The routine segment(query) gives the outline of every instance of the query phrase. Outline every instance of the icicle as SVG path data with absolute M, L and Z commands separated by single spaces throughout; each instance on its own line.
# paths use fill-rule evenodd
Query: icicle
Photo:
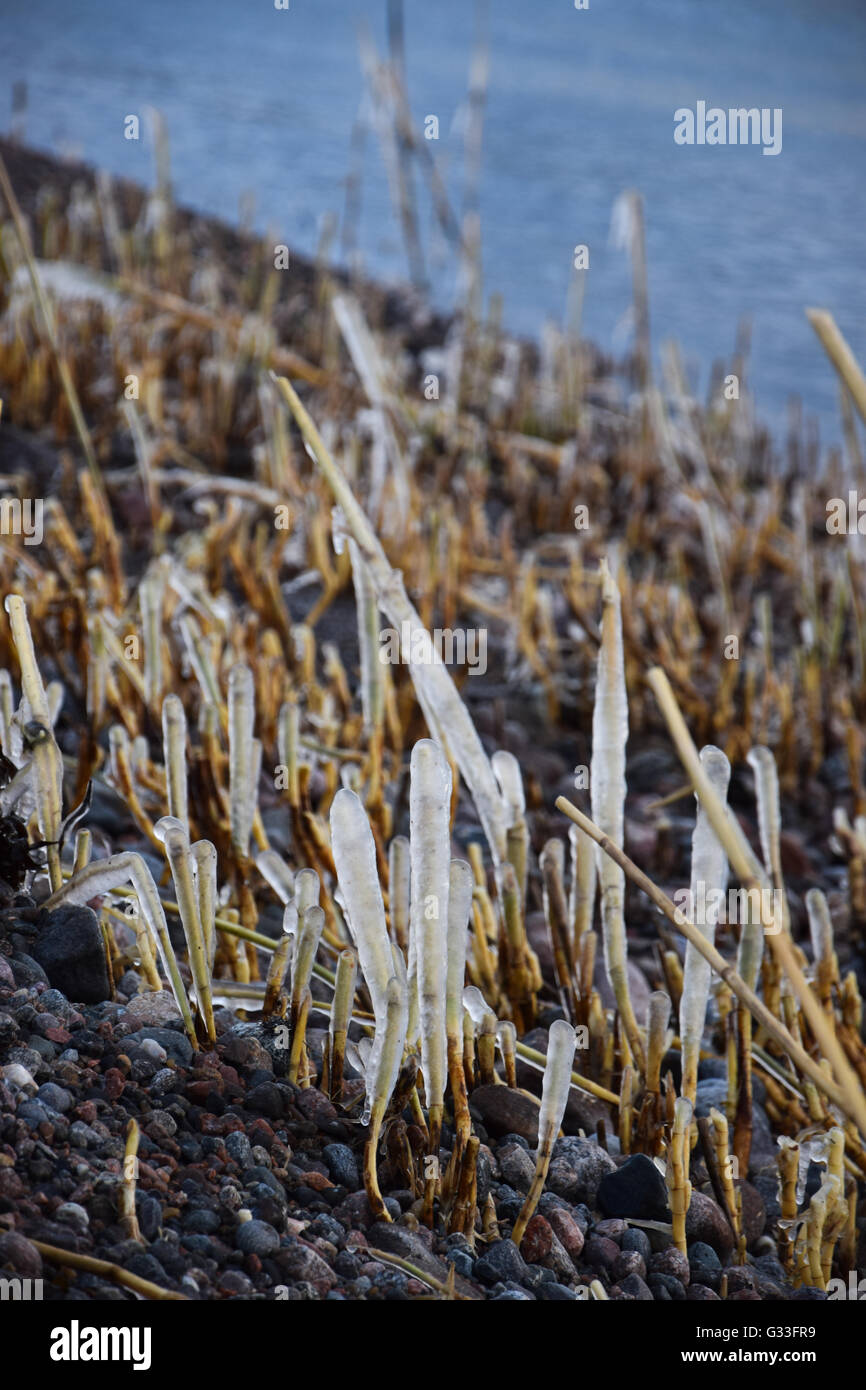
M 512 1240 L 519 1245 L 537 1205 L 545 1182 L 555 1141 L 562 1123 L 568 1099 L 576 1041 L 575 1030 L 561 1018 L 551 1025 L 542 1088 L 542 1097 L 539 1115 L 535 1175 L 512 1233 Z
M 365 733 L 369 736 L 373 732 L 381 728 L 384 716 L 384 687 L 380 657 L 378 608 L 375 589 L 367 567 L 355 541 L 350 536 L 348 543 L 356 600 L 361 676 L 361 694 Z
M 194 879 L 193 860 L 186 830 L 175 817 L 164 817 L 154 827 L 157 837 L 162 840 L 170 866 L 188 952 L 189 963 L 195 986 L 198 1006 L 204 1021 L 209 1041 L 214 1042 L 216 1037 L 213 1011 L 207 947 L 199 913 L 199 900 Z
M 58 890 L 62 880 L 58 843 L 62 816 L 62 790 L 63 768 L 62 757 L 53 733 L 50 708 L 36 660 L 24 601 L 19 595 L 9 594 L 4 601 L 21 670 L 22 702 L 29 706 L 30 716 L 27 724 L 28 740 L 31 753 L 32 778 L 40 836 L 47 842 L 48 866 L 52 890 Z
M 428 1110 L 441 1116 L 446 1080 L 446 1039 L 445 1014 L 450 856 L 450 831 L 451 771 L 441 747 L 432 740 L 425 739 L 415 743 L 410 760 L 410 821 L 411 889 L 410 930 L 416 941 L 415 957 L 421 1036 L 422 1064 Z
M 449 1042 L 452 1038 L 458 1041 L 462 1038 L 463 993 L 468 944 L 468 926 L 472 903 L 474 879 L 471 867 L 465 860 L 451 860 L 449 884 L 446 998 L 446 1029 Z
M 278 852 L 272 849 L 260 851 L 255 861 L 259 872 L 284 904 L 288 902 L 293 895 L 294 889 L 294 876 Z
M 187 790 L 186 746 L 187 738 L 187 726 L 184 708 L 178 696 L 170 694 L 165 697 L 162 707 L 163 746 L 169 814 L 179 820 L 185 827 L 189 826 Z
M 546 1066 L 543 1079 L 542 1098 L 539 1116 L 539 1139 L 537 1155 L 549 1144 L 551 1148 L 561 1126 L 567 1104 L 576 1043 L 576 1035 L 573 1026 L 561 1019 L 555 1021 L 550 1027 Z
M 592 734 L 591 789 L 592 819 L 618 848 L 623 845 L 625 791 L 625 754 L 628 731 L 628 713 L 622 638 L 619 590 L 610 573 L 606 562 L 602 560 L 602 640 L 598 663 Z M 643 1060 L 643 1049 L 630 998 L 627 969 L 627 947 L 624 917 L 624 873 L 620 866 L 598 846 L 596 859 L 601 895 L 601 911 L 605 967 L 634 1056 L 639 1063 Z
M 389 902 L 392 939 L 405 953 L 408 949 L 409 935 L 410 889 L 410 849 L 408 837 L 396 835 L 391 841 L 389 847 Z
M 230 671 L 228 681 L 228 708 L 231 846 L 239 859 L 246 860 L 249 852 L 249 842 L 255 809 L 254 799 L 252 794 L 255 756 L 253 732 L 255 714 L 253 674 L 247 665 L 237 664 Z
M 728 876 L 726 854 L 714 831 L 702 802 L 697 798 L 697 812 L 692 841 L 691 884 L 691 918 L 706 940 L 713 946 Z M 679 1015 L 682 1046 L 682 1094 L 694 1103 L 696 1098 L 697 1072 L 711 981 L 711 966 L 688 941 L 686 947 Z M 700 759 L 720 801 L 725 804 L 730 776 L 730 765 L 724 753 L 713 745 L 707 745 L 700 751 Z
M 393 973 L 393 963 L 377 866 L 375 844 L 365 809 L 356 793 L 342 787 L 335 795 L 330 812 L 331 839 L 333 856 L 349 929 L 357 949 L 362 972 L 369 991 L 376 1020 L 384 1017 L 387 1004 L 386 995 L 389 981 Z

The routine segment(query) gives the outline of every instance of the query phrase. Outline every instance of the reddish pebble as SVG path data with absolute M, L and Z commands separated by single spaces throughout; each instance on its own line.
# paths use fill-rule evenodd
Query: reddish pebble
M 552 1207 L 547 1214 L 547 1218 L 554 1232 L 572 1259 L 576 1259 L 581 1255 L 584 1245 L 584 1236 L 578 1223 L 564 1208 Z
M 307 1171 L 304 1176 L 304 1184 L 315 1191 L 321 1191 L 332 1188 L 334 1185 L 328 1177 L 314 1170 L 312 1171 Z
M 122 1073 L 118 1068 L 109 1068 L 104 1075 L 105 1091 L 106 1095 L 112 1100 L 117 1100 L 123 1092 L 126 1083 Z
M 553 1242 L 553 1234 L 550 1224 L 542 1215 L 536 1214 L 528 1223 L 519 1251 L 528 1263 L 538 1263 L 551 1253 Z
M 45 1037 L 50 1041 L 65 1047 L 72 1042 L 72 1034 L 60 1026 L 55 1028 L 49 1028 L 45 1030 Z

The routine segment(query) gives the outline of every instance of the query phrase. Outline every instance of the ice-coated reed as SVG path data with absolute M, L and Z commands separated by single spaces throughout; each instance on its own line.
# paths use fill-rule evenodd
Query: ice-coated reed
M 62 757 L 54 736 L 49 703 L 36 661 L 25 603 L 19 595 L 9 594 L 4 601 L 21 671 L 22 705 L 27 707 L 32 773 L 32 782 L 40 835 L 46 843 L 50 883 L 53 892 L 59 888 L 62 881 L 58 840 L 62 816 L 63 768 Z
M 244 862 L 248 858 L 250 837 L 255 812 L 258 771 L 256 764 L 256 742 L 253 738 L 255 711 L 253 674 L 248 666 L 240 663 L 232 667 L 228 680 L 228 716 L 230 815 L 232 846 L 239 860 Z M 259 745 L 258 756 L 260 761 L 261 751 Z
M 531 1186 L 512 1232 L 512 1240 L 519 1245 L 537 1205 L 545 1183 L 554 1145 L 562 1123 L 568 1099 L 576 1042 L 576 1035 L 573 1027 L 564 1020 L 558 1019 L 550 1026 L 548 1048 L 542 1086 L 542 1096 L 538 1122 L 538 1137 L 535 1172 Z
M 694 916 L 695 923 L 709 943 L 713 945 L 728 875 L 727 856 L 713 829 L 704 807 L 698 798 L 695 828 L 692 839 L 691 882 L 691 900 L 693 914 L 699 902 L 704 904 L 703 921 Z M 695 1103 L 698 1065 L 711 983 L 711 966 L 688 941 L 686 946 L 679 1014 L 682 1055 L 682 1094 Z M 706 745 L 700 752 L 701 761 L 720 801 L 725 804 L 730 776 L 730 765 L 724 753 L 713 745 Z
M 163 843 L 172 875 L 193 978 L 198 1006 L 209 1042 L 213 1043 L 216 1037 L 207 947 L 200 917 L 199 898 L 195 881 L 194 862 L 186 830 L 175 817 L 164 817 L 156 824 L 155 831 Z
M 183 826 L 189 827 L 187 792 L 186 748 L 187 738 L 187 723 L 183 704 L 177 695 L 169 694 L 164 699 L 162 709 L 163 748 L 168 802 L 168 814 L 179 820 Z
M 598 662 L 592 730 L 592 755 L 590 773 L 592 818 L 601 831 L 619 848 L 623 846 L 626 750 L 628 734 L 628 713 L 619 590 L 604 559 L 601 565 L 602 604 L 602 639 Z M 633 1054 L 640 1064 L 643 1059 L 643 1049 L 630 997 L 627 968 L 627 948 L 624 917 L 624 874 L 619 865 L 599 848 L 597 854 L 605 967 Z
M 446 1025 L 446 993 L 450 864 L 450 831 L 451 771 L 441 746 L 428 738 L 415 743 L 410 760 L 410 824 L 411 890 L 410 931 L 416 942 L 415 956 L 425 1094 L 430 1119 L 431 1145 L 441 1123 L 447 1068 Z

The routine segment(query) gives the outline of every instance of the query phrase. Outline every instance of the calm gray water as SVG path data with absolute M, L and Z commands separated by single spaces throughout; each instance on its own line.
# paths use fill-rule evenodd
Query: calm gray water
M 729 356 L 741 316 L 753 322 L 752 382 L 760 413 L 781 430 L 789 397 L 797 392 L 827 441 L 839 438 L 836 382 L 802 310 L 812 304 L 831 309 L 861 362 L 866 362 L 866 282 L 864 276 L 866 157 L 866 5 L 857 0 L 590 0 L 589 11 L 574 11 L 572 0 L 491 0 L 490 63 L 481 199 L 486 291 L 502 292 L 508 326 L 534 336 L 546 318 L 562 319 L 575 243 L 590 246 L 583 329 L 604 348 L 623 348 L 622 321 L 630 301 L 630 267 L 609 239 L 612 204 L 621 190 L 635 186 L 645 197 L 653 338 L 678 340 L 695 386 L 704 390 L 711 361 Z M 255 195 L 256 223 L 303 251 L 314 249 L 325 215 L 342 215 L 351 130 L 363 91 L 356 30 L 363 20 L 384 49 L 384 0 L 290 0 L 289 11 L 276 11 L 271 0 L 1 0 L 0 127 L 11 127 L 11 82 L 24 79 L 30 92 L 23 133 L 34 145 L 70 151 L 126 176 L 152 181 L 152 155 L 146 137 L 138 145 L 123 139 L 123 116 L 156 106 L 168 120 L 175 191 L 180 201 L 235 220 L 244 194 Z M 472 0 L 405 0 L 407 59 L 413 114 L 439 116 L 440 140 L 432 145 L 458 209 L 462 199 L 463 118 L 474 27 Z M 682 147 L 673 143 L 674 111 L 702 100 L 709 106 L 783 108 L 783 152 L 770 158 L 754 146 Z M 367 141 L 359 241 L 367 269 L 390 280 L 406 276 L 405 257 L 375 136 Z M 436 297 L 447 304 L 455 283 L 451 266 L 439 263 L 426 205 L 422 220 Z

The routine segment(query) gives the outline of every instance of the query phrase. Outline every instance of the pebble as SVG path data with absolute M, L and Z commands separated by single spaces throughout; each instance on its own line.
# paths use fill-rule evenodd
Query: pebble
M 583 1255 L 585 1260 L 593 1269 L 606 1271 L 612 1268 L 621 1253 L 615 1242 L 606 1237 L 594 1235 L 590 1235 L 585 1245 Z
M 149 1039 L 157 1042 L 177 1065 L 186 1067 L 190 1066 L 193 1056 L 192 1044 L 183 1032 L 167 1027 L 148 1025 L 126 1035 L 124 1042 L 124 1046 L 139 1046 Z
M 37 1279 L 43 1276 L 42 1256 L 35 1245 L 18 1232 L 11 1231 L 0 1235 L 0 1269 L 10 1269 L 23 1278 Z
M 666 1250 L 657 1253 L 652 1256 L 648 1267 L 651 1273 L 669 1275 L 677 1279 L 685 1286 L 689 1284 L 690 1278 L 690 1267 L 688 1257 L 674 1245 L 670 1245 Z
M 554 1281 L 541 1284 L 537 1291 L 537 1298 L 541 1301 L 573 1301 L 577 1299 L 577 1294 L 566 1286 Z
M 713 1248 L 723 1262 L 727 1261 L 734 1244 L 733 1234 L 724 1213 L 713 1199 L 697 1190 L 693 1190 L 685 1224 L 687 1243 L 699 1241 L 704 1242 Z
M 90 1220 L 88 1213 L 84 1207 L 74 1202 L 67 1202 L 60 1205 L 54 1214 L 54 1220 L 70 1226 L 80 1234 L 85 1234 L 89 1228 Z
M 512 1240 L 500 1240 L 491 1243 L 480 1257 L 476 1260 L 474 1274 L 481 1282 L 490 1285 L 500 1282 L 512 1281 L 520 1284 L 526 1276 L 526 1263 Z
M 545 1212 L 547 1218 L 553 1231 L 572 1260 L 576 1262 L 583 1250 L 585 1242 L 584 1234 L 578 1222 L 566 1209 L 556 1206 L 548 1206 Z
M 671 1275 L 648 1273 L 647 1284 L 657 1301 L 684 1301 L 686 1297 L 685 1287 L 680 1280 Z
M 170 990 L 165 989 L 160 991 L 151 991 L 138 994 L 130 998 L 126 1006 L 125 1020 L 137 1028 L 147 1025 L 154 1027 L 168 1027 L 181 1021 L 177 1005 Z
M 644 1261 L 648 1265 L 652 1252 L 651 1242 L 646 1232 L 638 1227 L 629 1227 L 621 1240 L 621 1250 L 626 1251 L 634 1251 L 640 1254 Z
M 104 943 L 97 915 L 88 907 L 63 904 L 51 911 L 43 913 L 39 920 L 39 931 L 32 947 L 33 958 L 43 969 L 48 982 L 70 1000 L 80 1003 L 94 1003 L 111 999 L 111 987 Z
M 645 1280 L 647 1272 L 647 1265 L 641 1254 L 636 1251 L 620 1251 L 620 1252 L 611 1269 L 611 1276 L 618 1284 L 631 1273 L 637 1274 L 641 1279 Z
M 598 1187 L 597 1198 L 600 1209 L 607 1217 L 622 1217 L 661 1221 L 670 1220 L 665 1183 L 661 1173 L 651 1159 L 646 1154 L 636 1154 L 627 1159 L 620 1167 L 604 1176 Z
M 341 1143 L 330 1143 L 323 1147 L 322 1154 L 331 1178 L 334 1183 L 345 1187 L 351 1192 L 356 1192 L 361 1185 L 361 1179 L 357 1160 L 348 1145 Z
M 603 1179 L 615 1172 L 616 1166 L 609 1154 L 594 1141 L 573 1137 L 564 1137 L 556 1142 L 548 1174 L 548 1189 L 572 1203 L 584 1203 L 593 1207 Z
M 618 1287 L 621 1295 L 629 1301 L 653 1301 L 654 1295 L 650 1288 L 639 1273 L 632 1272 L 618 1282 Z
M 470 1107 L 492 1138 L 500 1139 L 510 1134 L 520 1135 L 534 1148 L 538 1141 L 538 1105 L 520 1091 L 507 1086 L 491 1084 L 481 1086 L 472 1091 L 470 1098 Z
M 535 1164 L 527 1149 L 515 1142 L 500 1144 L 496 1152 L 496 1156 L 504 1183 L 513 1189 L 524 1194 L 529 1192 L 535 1173 Z

